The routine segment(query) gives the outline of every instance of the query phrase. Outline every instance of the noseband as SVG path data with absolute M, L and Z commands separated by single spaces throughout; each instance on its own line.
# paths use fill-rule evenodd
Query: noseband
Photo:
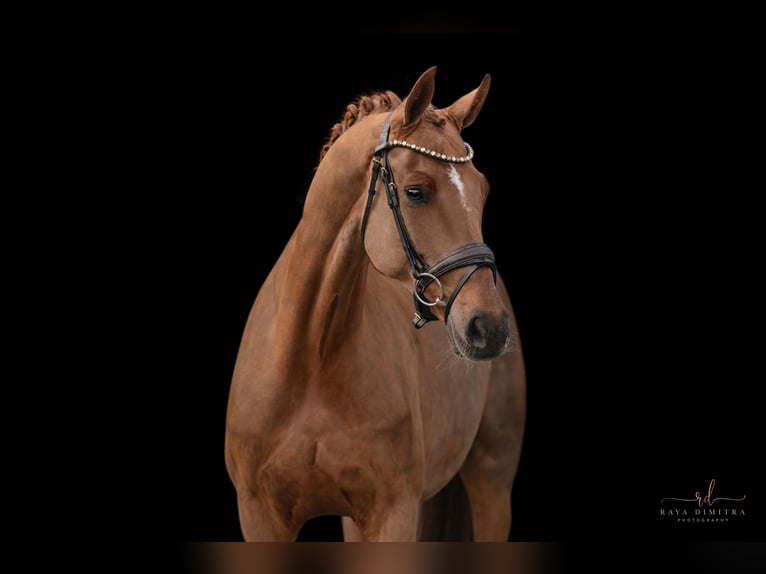
M 418 329 L 430 321 L 439 320 L 431 309 L 437 306 L 444 307 L 445 324 L 452 305 L 457 295 L 470 277 L 479 267 L 486 266 L 490 267 L 496 282 L 496 267 L 493 252 L 485 243 L 471 242 L 456 248 L 434 264 L 429 266 L 418 253 L 413 244 L 403 220 L 398 197 L 397 189 L 388 159 L 388 151 L 394 147 L 404 147 L 440 161 L 448 163 L 467 163 L 473 156 L 473 151 L 469 144 L 465 143 L 467 155 L 461 157 L 449 156 L 403 141 L 394 140 L 389 142 L 391 111 L 385 120 L 378 144 L 374 151 L 371 179 L 361 229 L 363 242 L 370 211 L 375 193 L 377 180 L 379 176 L 386 191 L 388 204 L 392 211 L 397 229 L 414 279 L 413 295 L 415 308 L 413 324 Z M 465 267 L 469 267 L 447 300 L 444 300 L 444 289 L 439 277 L 451 271 Z M 428 301 L 424 291 L 431 283 L 435 283 L 440 292 L 434 301 Z

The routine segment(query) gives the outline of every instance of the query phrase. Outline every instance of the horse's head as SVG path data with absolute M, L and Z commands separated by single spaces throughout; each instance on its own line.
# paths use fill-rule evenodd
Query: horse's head
M 496 290 L 496 273 L 493 254 L 482 240 L 482 215 L 489 188 L 486 178 L 472 164 L 473 150 L 461 137 L 462 130 L 472 124 L 481 110 L 488 92 L 490 77 L 486 75 L 478 88 L 459 98 L 447 107 L 436 109 L 432 104 L 435 70 L 434 66 L 420 77 L 402 103 L 387 115 L 373 160 L 372 179 L 362 227 L 366 251 L 374 267 L 384 274 L 398 279 L 414 290 L 415 326 L 420 327 L 430 320 L 444 320 L 452 347 L 458 355 L 471 360 L 490 360 L 502 354 L 508 347 L 511 335 L 508 312 Z

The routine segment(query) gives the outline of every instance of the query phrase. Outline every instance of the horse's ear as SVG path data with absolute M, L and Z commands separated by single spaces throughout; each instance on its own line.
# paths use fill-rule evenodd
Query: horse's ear
M 436 71 L 435 65 L 424 72 L 417 80 L 404 102 L 404 125 L 409 126 L 418 121 L 422 115 L 431 103 L 434 92 L 434 79 Z
M 487 96 L 490 84 L 490 75 L 486 74 L 478 88 L 458 99 L 446 109 L 447 114 L 456 122 L 459 131 L 471 125 L 477 117 L 483 106 Z

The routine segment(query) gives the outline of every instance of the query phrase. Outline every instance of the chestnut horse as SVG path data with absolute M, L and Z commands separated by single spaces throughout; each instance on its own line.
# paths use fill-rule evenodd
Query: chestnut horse
M 328 137 L 308 191 L 301 220 L 261 288 L 247 320 L 233 373 L 226 418 L 225 461 L 237 495 L 241 531 L 246 541 L 295 541 L 307 520 L 324 515 L 342 516 L 344 540 L 385 541 L 454 540 L 507 541 L 511 526 L 511 492 L 520 457 L 526 409 L 525 369 L 515 317 L 492 251 L 482 240 L 481 218 L 489 189 L 487 179 L 472 164 L 473 150 L 460 133 L 475 121 L 487 97 L 491 77 L 486 75 L 478 87 L 444 108 L 433 107 L 435 66 L 421 75 L 403 101 L 391 90 L 358 97 Z

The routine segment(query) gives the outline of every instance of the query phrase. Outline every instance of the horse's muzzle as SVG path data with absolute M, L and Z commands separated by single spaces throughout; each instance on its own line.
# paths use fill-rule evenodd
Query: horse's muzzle
M 453 347 L 457 354 L 467 359 L 475 361 L 491 360 L 498 357 L 508 350 L 511 340 L 511 331 L 508 311 L 504 309 L 498 316 L 482 310 L 474 310 L 465 324 L 465 328 L 462 333 L 458 333 L 453 324 L 448 324 L 448 330 Z

